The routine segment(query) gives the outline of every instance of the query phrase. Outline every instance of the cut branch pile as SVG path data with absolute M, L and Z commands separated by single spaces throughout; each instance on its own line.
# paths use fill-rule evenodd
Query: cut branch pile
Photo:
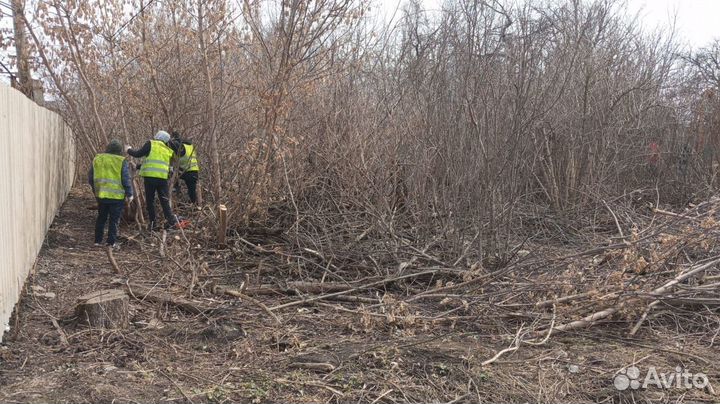
M 451 324 L 455 327 L 470 327 L 485 319 L 504 320 L 491 332 L 511 339 L 512 345 L 483 363 L 487 365 L 525 345 L 545 344 L 557 333 L 575 331 L 607 322 L 626 324 L 618 333 L 623 336 L 634 336 L 644 327 L 668 327 L 686 318 L 690 325 L 699 316 L 715 316 L 720 305 L 720 257 L 716 237 L 716 199 L 677 213 L 656 209 L 648 217 L 625 211 L 623 217 L 635 217 L 624 233 L 615 209 L 604 203 L 621 240 L 586 246 L 584 251 L 553 254 L 524 251 L 503 259 L 478 255 L 470 247 L 478 238 L 478 232 L 461 240 L 459 248 L 429 228 L 399 229 L 379 218 L 369 225 L 366 220 L 351 221 L 349 211 L 342 212 L 343 223 L 332 222 L 328 213 L 311 212 L 302 218 L 294 207 L 286 213 L 295 222 L 286 233 L 260 228 L 247 228 L 243 235 L 228 236 L 228 251 L 212 250 L 212 235 L 204 234 L 209 250 L 217 252 L 224 262 L 188 269 L 186 273 L 200 273 L 198 293 L 236 298 L 258 308 L 279 326 L 289 313 L 309 307 L 356 315 L 358 321 L 371 328 L 380 324 L 404 326 Z M 196 265 L 200 262 L 188 245 L 182 250 L 176 241 L 176 246 L 167 246 L 174 260 Z M 198 227 L 212 229 L 212 216 L 208 215 Z M 710 329 L 702 338 L 711 338 Z
M 245 333 L 245 324 L 271 336 L 278 353 L 302 343 L 291 340 L 300 320 L 335 324 L 361 333 L 434 334 L 431 339 L 453 334 L 490 336 L 490 346 L 476 355 L 475 367 L 500 367 L 534 349 L 551 349 L 560 341 L 577 336 L 626 341 L 650 338 L 655 335 L 681 340 L 690 334 L 699 345 L 712 345 L 716 337 L 720 304 L 720 246 L 717 242 L 716 217 L 718 201 L 713 200 L 678 213 L 656 209 L 649 214 L 618 206 L 602 205 L 609 231 L 584 235 L 586 242 L 564 247 L 526 237 L 506 254 L 481 253 L 482 231 L 473 227 L 455 228 L 447 221 L 438 229 L 429 224 L 399 225 L 404 221 L 354 212 L 350 205 L 336 204 L 337 211 L 312 210 L 301 204 L 281 209 L 267 223 L 284 223 L 286 230 L 255 225 L 228 230 L 225 246 L 217 246 L 216 210 L 207 208 L 194 214 L 192 227 L 175 233 L 139 233 L 129 237 L 149 259 L 138 268 L 128 267 L 121 258 L 114 262 L 128 278 L 119 281 L 131 298 L 132 326 L 153 329 L 180 319 L 191 328 L 181 338 L 221 338 L 229 341 Z M 316 361 L 288 361 L 286 371 L 336 373 L 339 363 L 325 359 Z M 707 362 L 701 355 L 664 346 L 661 350 Z
M 579 224 L 604 229 L 564 235 L 575 244 L 565 245 L 527 234 L 511 235 L 508 252 L 484 253 L 484 229 L 445 221 L 414 221 L 407 214 L 390 218 L 346 202 L 312 207 L 306 196 L 296 195 L 295 204 L 278 205 L 266 222 L 237 227 L 229 213 L 225 248 L 217 244 L 217 208 L 188 211 L 180 204 L 177 209 L 193 226 L 174 232 L 127 232 L 121 249 L 111 255 L 122 274 L 108 267 L 106 251 L 78 251 L 76 243 L 69 241 L 66 248 L 53 241 L 40 260 L 36 282 L 53 275 L 42 284 L 62 287 L 51 310 L 42 313 L 44 294 L 33 294 L 18 330 L 27 344 L 12 346 L 10 352 L 29 352 L 54 365 L 28 363 L 33 372 L 74 362 L 83 381 L 101 377 L 132 384 L 134 390 L 159 383 L 177 399 L 200 402 L 222 396 L 233 401 L 284 401 L 299 394 L 312 395 L 314 400 L 381 398 L 386 401 L 450 401 L 454 396 L 489 402 L 512 401 L 526 392 L 547 391 L 547 403 L 560 397 L 583 396 L 583 402 L 598 402 L 618 392 L 608 390 L 617 371 L 638 362 L 674 370 L 679 364 L 703 372 L 719 359 L 713 348 L 719 325 L 720 252 L 715 224 L 718 201 L 710 201 L 681 212 L 636 210 L 617 204 L 601 204 L 596 221 Z M 113 287 L 120 327 L 88 320 L 105 317 L 107 304 L 95 310 L 72 310 L 81 295 Z M 681 393 L 696 401 L 717 401 L 708 390 L 678 391 L 663 391 L 669 401 Z M 47 272 L 48 265 L 57 265 L 58 254 L 73 265 Z M 88 277 L 86 269 L 101 259 L 103 269 Z M 25 357 L 7 362 L 22 368 Z M 141 402 L 159 397 L 153 391 Z M 572 379 L 573 386 L 557 384 Z M 576 378 L 568 366 L 581 372 Z

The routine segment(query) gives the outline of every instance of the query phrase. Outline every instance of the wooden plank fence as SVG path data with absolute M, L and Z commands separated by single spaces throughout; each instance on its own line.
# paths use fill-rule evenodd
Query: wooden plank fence
M 41 248 L 47 231 L 60 207 L 67 196 L 75 176 L 75 145 L 72 131 L 59 115 L 36 104 L 17 91 L 0 82 L 0 340 L 7 329 L 12 311 L 20 296 L 21 290 Z

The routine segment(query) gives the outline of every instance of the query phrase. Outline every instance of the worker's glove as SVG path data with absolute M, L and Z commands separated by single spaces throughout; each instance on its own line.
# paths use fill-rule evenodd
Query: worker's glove
M 129 205 L 131 205 L 134 199 L 134 197 L 133 196 L 129 196 L 127 199 L 128 206 Z
M 127 154 L 128 150 L 130 150 L 132 147 L 130 145 L 126 145 L 125 147 L 125 151 Z

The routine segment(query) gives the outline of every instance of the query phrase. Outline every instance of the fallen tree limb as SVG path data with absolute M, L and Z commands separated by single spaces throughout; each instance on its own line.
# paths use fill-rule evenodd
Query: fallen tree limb
M 247 295 L 275 295 L 279 294 L 294 295 L 298 292 L 310 294 L 325 293 L 330 293 L 349 290 L 353 287 L 345 284 L 331 283 L 294 282 L 289 282 L 286 287 L 266 285 L 262 285 L 258 287 L 245 289 L 244 293 Z
M 542 301 L 535 304 L 535 307 L 538 308 L 549 306 L 556 304 L 564 303 L 580 299 L 587 297 L 592 293 L 589 292 L 585 292 L 583 293 L 566 296 L 561 297 L 556 299 Z
M 720 256 L 716 256 L 709 261 L 704 264 L 697 266 L 686 271 L 677 276 L 672 280 L 668 282 L 662 286 L 650 292 L 650 295 L 654 297 L 660 297 L 667 293 L 672 287 L 694 275 L 711 267 L 719 263 L 720 263 Z
M 410 322 L 425 322 L 431 324 L 451 323 L 461 321 L 478 321 L 479 315 L 453 316 L 435 317 L 419 316 L 415 315 L 409 316 L 396 316 L 393 317 L 395 322 L 401 322 L 405 321 Z M 368 316 L 383 319 L 389 321 L 389 315 L 386 313 L 378 313 L 367 310 L 355 310 L 347 308 L 337 304 L 326 303 L 322 302 L 317 302 L 316 304 L 323 307 L 327 307 L 342 312 L 363 316 Z
M 194 403 L 190 397 L 186 394 L 179 384 L 166 373 L 161 370 L 158 369 L 157 372 L 159 373 L 169 380 L 181 394 L 189 403 L 194 404 Z
M 630 337 L 634 336 L 640 328 L 642 324 L 649 314 L 652 309 L 653 308 L 661 302 L 659 300 L 655 300 L 655 301 L 649 304 L 639 319 L 631 330 L 629 334 Z
M 371 298 L 358 296 L 350 296 L 341 295 L 337 296 L 333 296 L 326 299 L 329 300 L 344 302 L 359 303 L 371 304 L 375 304 L 380 303 L 378 299 Z
M 420 293 L 416 295 L 411 298 L 406 300 L 406 302 L 410 302 L 424 297 L 425 295 L 434 294 L 467 286 L 471 286 L 480 283 L 485 280 L 494 278 L 494 277 L 511 270 L 516 268 L 514 266 L 502 268 L 497 270 L 483 275 L 477 278 L 456 284 L 433 289 Z M 423 275 L 421 273 L 417 275 Z M 433 272 L 434 274 L 437 270 Z
M 433 274 L 437 272 L 437 270 L 433 270 L 429 271 L 426 271 L 389 278 L 356 287 L 342 291 L 303 299 L 275 306 L 268 309 L 272 311 L 293 306 L 300 305 L 319 300 L 327 299 L 333 297 L 347 294 L 358 291 L 394 282 L 400 280 L 429 274 Z
M 144 286 L 133 284 L 127 284 L 126 286 L 128 294 L 132 297 L 141 301 L 147 301 L 175 306 L 183 310 L 192 314 L 201 314 L 211 309 L 209 308 L 200 306 L 195 302 L 182 298 L 173 296 L 167 293 L 161 291 L 155 288 L 148 288 Z
M 287 283 L 287 287 L 275 287 L 268 285 L 263 285 L 253 288 L 248 288 L 241 292 L 248 296 L 261 295 L 289 295 L 294 296 L 306 294 L 331 293 L 345 291 L 352 289 L 352 286 L 334 283 L 320 283 L 298 282 Z M 339 295 L 337 296 L 326 297 L 326 300 L 330 300 L 348 302 L 374 304 L 378 303 L 378 299 L 371 298 L 367 297 Z
M 502 350 L 498 352 L 491 358 L 482 362 L 480 366 L 486 366 L 494 362 L 498 359 L 504 354 L 506 353 L 515 351 L 519 349 L 521 342 L 521 336 L 522 326 L 518 330 L 511 346 Z
M 235 297 L 246 300 L 252 303 L 260 308 L 271 317 L 279 324 L 283 324 L 282 323 L 278 316 L 271 312 L 266 305 L 259 301 L 245 294 L 238 290 L 230 289 L 223 286 L 217 285 L 213 287 L 213 293 L 218 294 L 222 294 Z
M 608 317 L 613 314 L 617 312 L 622 306 L 625 302 L 613 307 L 597 312 L 578 320 L 555 327 L 555 331 L 567 331 L 575 329 L 582 328 L 592 325 L 598 321 Z
M 683 305 L 690 306 L 720 306 L 720 298 L 700 297 L 690 297 L 684 298 L 672 297 L 669 297 L 659 300 L 663 303 L 668 305 L 679 306 Z
M 111 246 L 106 247 L 106 253 L 111 265 L 116 273 L 122 275 L 124 274 L 124 272 L 119 266 L 117 262 L 114 257 Z
M 288 365 L 289 368 L 300 369 L 305 369 L 309 370 L 326 372 L 330 372 L 336 369 L 336 366 L 330 363 L 301 362 L 295 362 Z
M 167 230 L 163 230 L 162 233 L 161 241 L 159 249 L 159 252 L 160 256 L 164 258 L 166 255 L 166 250 L 167 234 Z
M 550 325 L 547 332 L 546 336 L 539 342 L 535 342 L 528 340 L 523 340 L 521 333 L 523 327 L 521 326 L 518 330 L 514 340 L 514 344 L 507 348 L 500 351 L 493 357 L 481 363 L 482 366 L 485 366 L 494 362 L 506 353 L 515 351 L 520 348 L 520 345 L 524 343 L 524 344 L 536 346 L 544 345 L 550 338 L 554 329 L 554 325 L 556 317 L 556 307 L 553 303 L 553 314 Z
M 689 216 L 685 214 L 680 214 L 664 210 L 657 208 L 653 208 L 652 211 L 653 213 L 660 214 L 672 217 L 683 219 L 687 219 L 692 220 L 701 219 L 701 217 L 695 217 Z
M 64 346 L 68 346 L 69 344 L 68 340 L 67 335 L 59 324 L 56 317 L 50 313 L 38 302 L 35 297 L 35 303 L 50 319 L 54 327 L 58 333 L 60 342 Z
M 590 326 L 603 319 L 615 313 L 626 304 L 639 299 L 637 296 L 630 299 L 625 299 L 614 306 L 594 313 L 580 320 L 578 320 L 555 327 L 555 331 L 567 331 Z M 674 286 L 695 274 L 708 269 L 711 267 L 720 263 L 720 256 L 715 256 L 709 261 L 688 270 L 680 274 L 673 279 L 662 286 L 655 289 L 645 296 L 654 300 L 664 297 Z

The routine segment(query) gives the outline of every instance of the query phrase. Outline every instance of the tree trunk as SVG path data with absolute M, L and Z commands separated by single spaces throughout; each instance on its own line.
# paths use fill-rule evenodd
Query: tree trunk
M 210 137 L 210 145 L 211 169 L 213 178 L 212 191 L 215 203 L 220 203 L 221 191 L 221 175 L 220 170 L 218 145 L 217 141 L 215 107 L 213 86 L 208 57 L 207 47 L 204 36 L 205 33 L 203 9 L 204 0 L 198 1 L 198 38 L 203 61 L 204 74 L 207 87 L 207 109 L 206 132 Z
M 14 38 L 17 60 L 17 88 L 28 97 L 32 99 L 32 89 L 29 65 L 28 47 L 25 32 L 24 0 L 12 0 L 13 18 Z

